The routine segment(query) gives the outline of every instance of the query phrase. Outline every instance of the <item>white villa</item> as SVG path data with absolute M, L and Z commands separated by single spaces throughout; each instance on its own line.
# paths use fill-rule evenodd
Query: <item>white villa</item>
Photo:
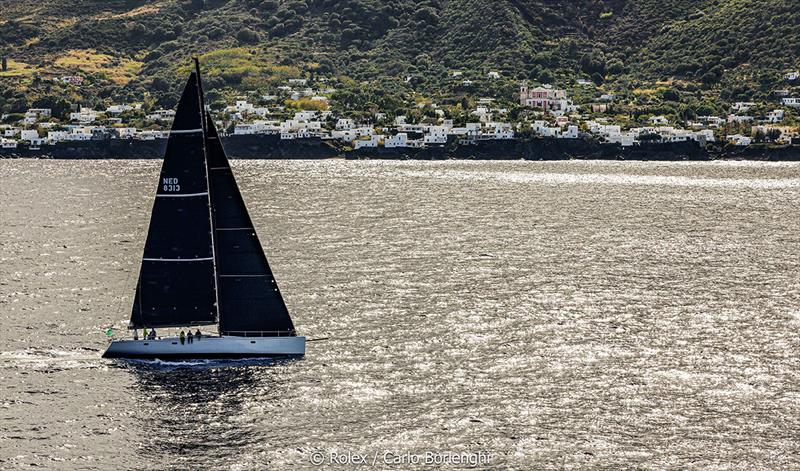
M 737 146 L 749 146 L 752 142 L 752 138 L 738 134 L 735 135 L 730 135 L 726 136 L 726 140 L 730 143 Z
M 784 98 L 781 100 L 783 105 L 786 106 L 796 108 L 800 108 L 800 98 L 794 97 L 790 98 Z

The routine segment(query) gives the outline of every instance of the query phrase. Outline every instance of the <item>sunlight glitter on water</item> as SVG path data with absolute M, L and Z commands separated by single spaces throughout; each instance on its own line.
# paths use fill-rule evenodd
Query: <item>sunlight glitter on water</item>
M 190 362 L 186 364 L 109 362 L 98 358 L 107 343 L 105 326 L 124 331 L 160 162 L 0 161 L 0 221 L 0 331 L 0 401 L 3 423 L 0 433 L 0 468 L 116 469 L 191 468 L 199 462 L 220 469 L 309 468 L 312 451 L 490 451 L 492 468 L 536 469 L 591 468 L 794 468 L 800 466 L 796 430 L 800 428 L 800 370 L 797 328 L 800 323 L 800 165 L 766 163 L 233 161 L 233 168 L 299 332 L 326 341 L 310 342 L 305 360 L 290 362 Z

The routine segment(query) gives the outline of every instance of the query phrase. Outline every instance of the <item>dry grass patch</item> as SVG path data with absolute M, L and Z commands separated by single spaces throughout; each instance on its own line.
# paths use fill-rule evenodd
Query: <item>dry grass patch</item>
M 106 13 L 100 15 L 95 18 L 99 20 L 117 19 L 130 18 L 142 15 L 149 14 L 158 13 L 162 8 L 157 4 L 155 5 L 145 5 L 131 10 L 126 12 L 114 14 Z
M 110 55 L 99 53 L 92 49 L 86 49 L 84 50 L 70 50 L 64 55 L 56 59 L 54 65 L 59 68 L 66 69 L 73 71 L 77 70 L 87 74 L 98 74 L 103 75 L 116 84 L 120 85 L 124 85 L 134 78 L 144 63 L 123 57 L 115 57 Z
M 0 71 L 0 77 L 23 77 L 31 75 L 37 71 L 38 69 L 31 65 L 26 63 L 17 61 L 13 59 L 7 59 L 7 67 L 8 67 L 6 71 Z

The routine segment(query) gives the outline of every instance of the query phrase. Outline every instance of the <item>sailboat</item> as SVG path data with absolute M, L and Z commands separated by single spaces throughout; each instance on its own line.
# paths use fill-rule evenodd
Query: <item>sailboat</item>
M 305 337 L 298 336 L 245 205 L 212 118 L 205 108 L 199 62 L 195 59 L 195 71 L 191 72 L 179 102 L 165 151 L 133 303 L 129 329 L 181 328 L 218 325 L 218 335 L 206 335 L 187 343 L 176 337 L 113 340 L 104 354 L 104 358 L 180 359 L 282 357 L 302 356 L 305 352 Z

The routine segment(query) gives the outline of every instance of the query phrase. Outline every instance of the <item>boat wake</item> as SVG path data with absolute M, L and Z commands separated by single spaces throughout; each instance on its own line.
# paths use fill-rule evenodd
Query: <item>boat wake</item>
M 15 368 L 60 370 L 80 368 L 97 368 L 103 366 L 99 354 L 92 350 L 83 349 L 74 351 L 70 351 L 47 349 L 28 349 L 26 350 L 6 351 L 0 352 L 0 368 Z

